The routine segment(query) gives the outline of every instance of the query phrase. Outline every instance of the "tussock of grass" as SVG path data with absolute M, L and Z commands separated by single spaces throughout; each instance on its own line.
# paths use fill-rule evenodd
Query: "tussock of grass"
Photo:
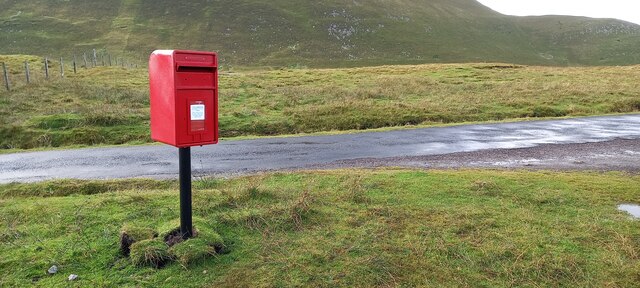
M 210 228 L 206 226 L 194 226 L 195 233 L 195 238 L 192 238 L 174 245 L 169 249 L 169 253 L 183 266 L 186 267 L 193 263 L 222 252 L 229 252 L 225 248 L 224 242 L 221 236 Z
M 169 249 L 169 253 L 174 256 L 181 265 L 185 267 L 197 261 L 203 260 L 207 257 L 215 254 L 215 248 L 208 243 L 205 239 L 200 238 L 200 234 L 197 238 L 189 239 L 183 242 L 176 244 Z
M 137 266 L 151 266 L 155 268 L 160 268 L 169 262 L 172 258 L 168 251 L 168 247 L 162 240 L 158 239 L 149 239 L 136 242 L 131 245 L 130 256 L 132 263 Z
M 130 251 L 131 245 L 139 241 L 152 239 L 158 235 L 156 231 L 150 228 L 144 227 L 140 227 L 129 224 L 123 227 L 120 233 L 120 251 L 122 255 L 126 256 L 130 256 Z
M 305 189 L 300 195 L 289 207 L 289 213 L 291 221 L 294 224 L 295 228 L 299 230 L 303 228 L 306 221 L 309 217 L 312 211 L 312 205 L 314 200 L 309 191 Z
M 363 183 L 363 177 L 353 177 L 347 180 L 346 180 L 344 184 L 344 188 L 346 192 L 344 196 L 344 199 L 351 201 L 355 204 L 367 204 L 370 200 L 366 193 L 366 188 Z

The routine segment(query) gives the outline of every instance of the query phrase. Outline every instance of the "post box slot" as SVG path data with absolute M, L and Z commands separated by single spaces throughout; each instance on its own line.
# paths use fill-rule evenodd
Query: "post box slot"
M 174 56 L 175 61 L 179 63 L 186 63 L 201 64 L 210 65 L 214 63 L 216 59 L 215 55 L 209 55 L 193 53 L 176 53 Z
M 178 66 L 177 68 L 177 72 L 195 72 L 212 73 L 215 71 L 215 67 L 207 67 L 189 66 Z

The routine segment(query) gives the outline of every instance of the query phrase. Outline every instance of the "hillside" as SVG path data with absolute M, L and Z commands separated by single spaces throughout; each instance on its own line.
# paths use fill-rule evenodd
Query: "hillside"
M 321 1 L 278 0 L 270 1 L 244 0 L 205 0 L 185 1 L 177 5 L 171 0 L 29 0 L 1 0 L 0 8 L 0 54 L 69 55 L 94 48 L 107 49 L 110 53 L 123 54 L 143 62 L 149 52 L 157 48 L 185 48 L 220 51 L 223 65 L 246 66 L 357 66 L 364 65 L 457 62 L 512 62 L 524 64 L 559 65 L 611 65 L 640 63 L 640 26 L 621 21 L 572 17 L 512 17 L 499 14 L 473 0 Z

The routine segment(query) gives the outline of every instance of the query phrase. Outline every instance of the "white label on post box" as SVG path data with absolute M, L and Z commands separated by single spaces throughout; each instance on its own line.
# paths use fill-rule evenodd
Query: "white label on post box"
M 205 120 L 205 105 L 199 104 L 195 105 L 190 105 L 190 112 L 191 120 L 194 121 L 198 121 Z

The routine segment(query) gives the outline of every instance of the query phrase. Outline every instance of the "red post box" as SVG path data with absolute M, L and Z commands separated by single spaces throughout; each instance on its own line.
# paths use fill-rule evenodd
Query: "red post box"
M 151 115 L 151 136 L 153 140 L 181 148 L 214 144 L 218 143 L 218 80 L 217 57 L 216 53 L 206 52 L 171 50 L 157 50 L 151 54 L 149 64 L 150 97 Z

